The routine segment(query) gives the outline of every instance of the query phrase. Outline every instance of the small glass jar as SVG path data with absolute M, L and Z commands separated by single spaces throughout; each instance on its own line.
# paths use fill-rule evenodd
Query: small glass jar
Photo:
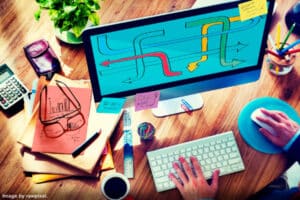
M 269 69 L 272 74 L 280 76 L 285 75 L 291 72 L 296 59 L 296 54 L 285 55 L 285 56 L 281 58 L 273 55 L 272 54 L 268 54 L 268 58 L 267 61 L 269 64 Z M 275 51 L 277 50 L 272 50 Z

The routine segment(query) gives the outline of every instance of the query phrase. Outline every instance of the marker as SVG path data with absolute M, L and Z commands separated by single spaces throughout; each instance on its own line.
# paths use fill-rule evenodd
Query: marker
M 101 131 L 100 129 L 100 131 L 95 133 L 89 138 L 75 149 L 72 153 L 72 156 L 75 157 L 77 156 L 83 151 L 95 140 L 96 140 L 99 135 L 100 135 Z
M 193 108 L 185 99 L 181 99 L 182 105 L 181 103 L 181 108 L 186 112 L 189 114 L 192 112 Z

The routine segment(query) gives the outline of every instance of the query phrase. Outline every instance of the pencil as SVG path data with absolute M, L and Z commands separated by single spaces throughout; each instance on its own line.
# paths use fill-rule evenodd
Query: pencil
M 75 157 L 77 156 L 89 146 L 100 134 L 101 130 L 100 131 L 95 133 L 89 138 L 75 149 L 72 153 L 72 156 Z
M 293 23 L 290 29 L 289 29 L 288 33 L 285 38 L 282 44 L 281 43 L 281 48 L 280 46 L 279 50 L 283 49 L 283 48 L 285 45 L 288 39 L 293 31 L 295 27 L 296 23 Z
M 281 34 L 281 25 L 279 22 L 277 25 L 276 41 L 276 47 L 278 50 L 280 46 Z

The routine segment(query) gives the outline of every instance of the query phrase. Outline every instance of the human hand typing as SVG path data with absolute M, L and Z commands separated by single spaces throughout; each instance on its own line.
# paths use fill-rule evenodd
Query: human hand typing
M 265 109 L 261 109 L 261 112 L 268 116 L 272 118 L 273 119 L 270 119 L 258 116 L 257 119 L 269 125 L 270 126 L 275 130 L 276 134 L 274 135 L 270 133 L 270 132 L 263 128 L 260 128 L 260 132 L 268 139 L 274 144 L 280 147 L 284 147 L 297 132 L 300 128 L 300 126 L 294 121 L 288 117 L 285 113 L 278 111 L 270 111 Z
M 211 185 L 209 185 L 205 179 L 200 165 L 196 157 L 192 156 L 190 158 L 191 164 L 194 168 L 194 172 L 184 157 L 180 157 L 179 160 L 183 167 L 183 169 L 179 166 L 177 162 L 173 163 L 173 166 L 177 174 L 181 181 L 182 182 L 178 181 L 173 173 L 169 173 L 169 178 L 173 181 L 175 185 L 178 189 L 182 196 L 186 200 L 194 200 L 209 199 L 213 199 L 216 195 L 218 188 L 218 180 L 220 171 L 216 170 L 213 172 Z

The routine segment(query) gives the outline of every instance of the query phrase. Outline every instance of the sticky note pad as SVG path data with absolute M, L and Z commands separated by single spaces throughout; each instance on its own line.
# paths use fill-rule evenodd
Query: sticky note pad
M 158 91 L 154 91 L 150 92 L 140 93 L 136 94 L 135 99 L 135 111 L 143 110 L 148 109 L 155 108 L 157 107 L 160 96 L 160 92 Z
M 239 4 L 239 9 L 241 21 L 244 21 L 249 19 L 254 18 L 258 16 L 267 14 L 267 1 L 265 0 L 250 0 L 250 1 L 242 3 Z
M 125 98 L 103 98 L 100 103 L 97 109 L 97 112 L 100 113 L 116 113 L 116 114 L 120 112 L 123 107 L 126 100 Z

